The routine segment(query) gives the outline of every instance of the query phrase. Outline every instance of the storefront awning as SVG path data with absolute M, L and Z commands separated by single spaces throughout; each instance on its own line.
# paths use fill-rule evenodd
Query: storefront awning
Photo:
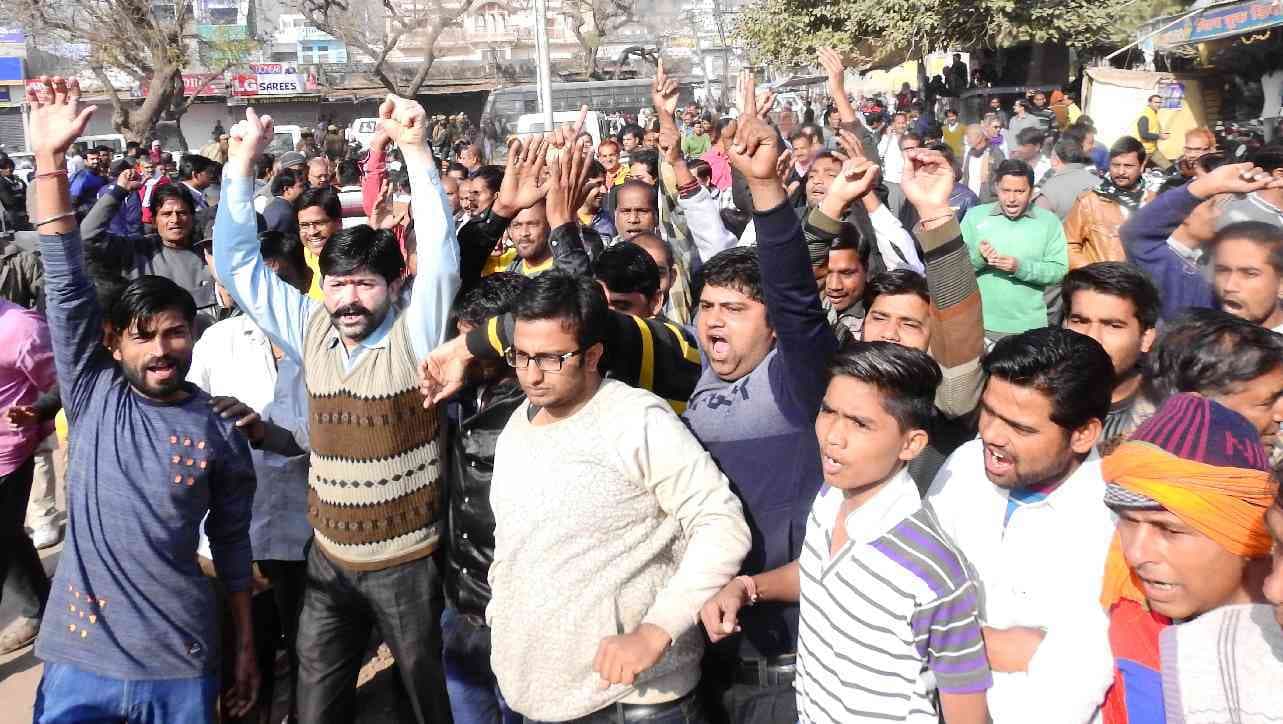
M 1158 33 L 1153 39 L 1155 49 L 1163 50 L 1261 31 L 1283 24 L 1283 0 L 1244 0 L 1239 2 L 1223 3 L 1214 3 L 1193 12 Z M 1152 21 L 1146 25 L 1150 28 L 1160 28 L 1176 19 L 1170 16 Z M 1147 34 L 1142 28 L 1141 35 Z

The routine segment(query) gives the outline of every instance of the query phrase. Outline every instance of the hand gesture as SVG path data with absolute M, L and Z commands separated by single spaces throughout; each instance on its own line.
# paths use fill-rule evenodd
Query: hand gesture
M 854 201 L 866 195 L 877 182 L 880 167 L 861 157 L 846 160 L 835 178 L 831 182 L 823 205 L 827 208 L 831 206 L 834 211 L 844 210 Z M 833 218 L 841 218 L 840 215 Z
M 1250 162 L 1245 163 L 1225 164 L 1207 174 L 1191 181 L 1188 188 L 1191 194 L 1203 199 L 1222 193 L 1247 193 L 1268 188 L 1283 188 L 1283 179 L 1278 179 Z
M 585 184 L 589 168 L 588 138 L 577 142 L 552 159 L 546 198 L 546 213 L 550 228 L 555 229 L 562 225 L 576 220 L 575 214 L 582 204 L 587 194 Z
M 376 229 L 390 229 L 395 227 L 397 221 L 393 212 L 392 205 L 394 194 L 394 187 L 391 181 L 385 180 L 381 186 L 368 218 L 369 225 Z
M 466 384 L 468 366 L 473 358 L 466 345 L 466 335 L 461 335 L 435 348 L 420 364 L 419 371 L 420 379 L 419 388 L 424 397 L 424 407 L 429 408 L 449 398 L 459 391 Z
M 5 410 L 4 415 L 6 421 L 10 429 L 17 430 L 24 427 L 28 427 L 38 425 L 41 421 L 40 416 L 36 407 L 31 405 L 15 405 Z
M 549 140 L 554 151 L 548 156 L 555 156 L 559 151 L 572 145 L 582 135 L 589 109 L 589 105 L 583 104 L 580 108 L 578 117 L 573 124 L 568 123 L 564 124 L 558 129 L 553 130 Z
M 863 144 L 857 135 L 850 131 L 843 129 L 838 133 L 838 144 L 843 150 L 848 160 L 857 160 L 865 158 Z
M 740 74 L 740 99 L 744 106 L 735 138 L 728 155 L 732 165 L 750 180 L 779 182 L 777 167 L 780 155 L 778 144 L 778 134 L 758 116 L 758 108 L 756 102 L 755 82 L 750 71 L 746 70 Z
M 390 93 L 379 108 L 379 124 L 393 143 L 404 150 L 411 149 L 423 149 L 425 145 L 426 124 L 425 111 L 419 103 Z
M 26 97 L 30 110 L 30 126 L 40 131 L 33 135 L 33 151 L 38 162 L 42 159 L 61 162 L 61 158 L 76 138 L 82 135 L 96 107 L 92 106 L 80 107 L 79 101 L 81 93 L 78 81 L 57 76 L 51 79 L 42 75 L 38 80 L 40 91 L 28 86 Z
M 818 52 L 819 61 L 826 73 L 828 81 L 828 89 L 831 96 L 845 96 L 844 81 L 845 68 L 841 55 L 831 48 L 820 48 Z
M 679 86 L 677 81 L 668 77 L 663 67 L 662 58 L 657 62 L 657 69 L 651 92 L 652 104 L 661 122 L 661 128 L 667 124 L 676 127 L 674 119 L 678 104 Z
M 981 242 L 979 246 L 979 250 L 982 256 L 989 265 L 1001 271 L 1014 274 L 1017 270 L 1019 266 L 1018 258 L 1011 256 L 1001 255 L 987 240 Z
M 548 194 L 549 183 L 543 177 L 550 140 L 536 136 L 530 138 L 524 145 L 517 137 L 509 141 L 507 164 L 502 182 L 492 208 L 496 214 L 505 218 L 511 218 L 521 211 L 534 205 Z
M 949 200 L 955 184 L 955 176 L 953 167 L 941 152 L 918 148 L 904 152 L 905 162 L 901 182 L 901 189 L 907 199 L 919 213 L 921 219 L 931 219 L 950 209 Z
M 247 405 L 233 397 L 227 396 L 211 397 L 210 404 L 214 412 L 223 419 L 234 420 L 234 427 L 243 433 L 251 443 L 257 444 L 262 442 L 266 431 L 266 427 L 259 414 Z
M 701 620 L 711 642 L 716 643 L 740 631 L 738 623 L 738 611 L 749 602 L 748 593 L 743 583 L 737 580 L 730 580 L 715 596 L 705 603 L 700 612 Z
M 633 685 L 638 675 L 655 665 L 661 659 L 671 642 L 670 636 L 656 625 L 643 623 L 633 633 L 607 637 L 601 641 L 592 667 L 602 679 L 601 688 L 607 688 L 613 684 Z
M 233 125 L 229 132 L 228 159 L 252 160 L 262 153 L 271 142 L 274 132 L 274 124 L 270 115 L 259 116 L 253 107 L 247 107 L 244 120 Z
M 256 654 L 252 646 L 242 646 L 236 652 L 236 661 L 232 686 L 224 695 L 225 712 L 231 719 L 238 719 L 248 714 L 257 702 L 258 692 L 260 685 L 260 674 L 257 663 Z
M 681 136 L 674 123 L 666 127 L 662 123 L 658 141 L 659 148 L 662 152 L 664 157 L 670 164 L 675 165 L 683 160 L 681 153 Z
M 370 151 L 377 150 L 381 152 L 385 150 L 391 144 L 392 140 L 383 126 L 380 123 L 375 133 L 371 138 L 370 143 Z

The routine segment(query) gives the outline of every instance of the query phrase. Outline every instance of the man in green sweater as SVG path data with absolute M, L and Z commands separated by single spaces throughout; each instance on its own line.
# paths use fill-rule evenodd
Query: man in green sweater
M 1067 242 L 1060 222 L 1054 214 L 1031 204 L 1034 171 L 1024 161 L 1009 159 L 998 164 L 993 173 L 993 182 L 998 201 L 973 207 L 962 220 L 962 231 L 977 278 L 982 297 L 985 334 L 991 341 L 1050 324 L 1044 290 L 1059 283 L 1067 272 L 1068 258 Z

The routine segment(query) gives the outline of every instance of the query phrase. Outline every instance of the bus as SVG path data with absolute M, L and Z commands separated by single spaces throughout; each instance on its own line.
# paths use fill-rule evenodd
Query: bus
M 553 112 L 578 111 L 583 104 L 603 117 L 616 113 L 637 115 L 641 108 L 651 106 L 652 78 L 604 81 L 589 81 L 551 84 Z M 480 122 L 482 143 L 486 157 L 492 163 L 503 163 L 506 159 L 506 143 L 508 138 L 518 133 L 518 120 L 521 116 L 539 113 L 538 92 L 536 84 L 524 84 L 497 89 L 491 92 L 484 106 Z M 694 102 L 693 83 L 682 83 L 678 102 L 683 105 Z

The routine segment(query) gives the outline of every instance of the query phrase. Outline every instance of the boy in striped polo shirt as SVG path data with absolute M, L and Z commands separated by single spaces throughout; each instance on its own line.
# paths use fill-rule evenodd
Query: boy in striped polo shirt
M 926 446 L 935 392 L 942 376 L 936 363 L 924 352 L 887 342 L 858 342 L 836 357 L 829 369 L 831 377 L 815 424 L 825 484 L 812 506 L 800 559 L 776 570 L 732 580 L 702 611 L 711 640 L 723 638 L 735 630 L 738 608 L 764 600 L 801 601 L 795 690 L 801 723 L 895 721 L 935 724 L 941 715 L 948 724 L 989 721 L 985 695 L 992 681 L 979 623 L 976 586 L 967 573 L 968 563 L 941 532 L 930 506 L 924 506 L 905 466 Z M 933 701 L 932 688 L 939 692 L 940 713 Z

